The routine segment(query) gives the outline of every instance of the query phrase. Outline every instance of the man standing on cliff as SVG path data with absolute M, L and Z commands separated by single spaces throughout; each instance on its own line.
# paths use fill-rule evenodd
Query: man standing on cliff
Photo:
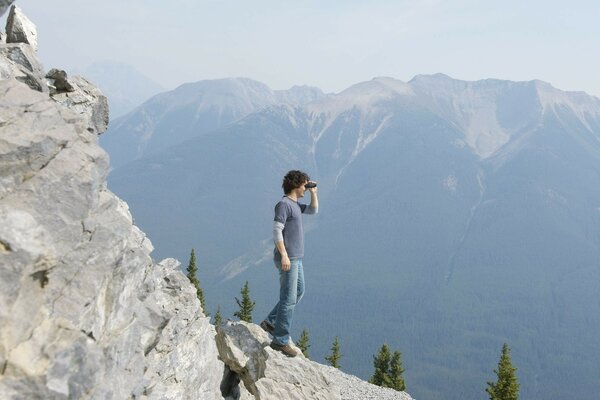
M 290 332 L 295 307 L 302 297 L 304 292 L 304 276 L 302 260 L 304 255 L 304 237 L 302 221 L 302 214 L 316 214 L 318 210 L 318 200 L 316 182 L 310 181 L 308 175 L 302 171 L 292 170 L 287 173 L 283 180 L 282 187 L 285 194 L 281 200 L 276 204 L 273 228 L 273 237 L 275 245 L 274 254 L 274 262 L 279 270 L 280 278 L 280 294 L 279 301 L 265 320 L 261 322 L 260 326 L 273 336 L 271 347 L 291 357 L 295 357 L 298 353 L 290 343 Z M 311 201 L 309 206 L 298 203 L 308 189 L 311 195 Z

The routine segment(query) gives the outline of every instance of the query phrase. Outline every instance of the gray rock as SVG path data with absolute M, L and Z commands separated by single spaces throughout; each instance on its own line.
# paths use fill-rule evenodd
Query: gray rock
M 142 232 L 134 226 L 127 205 L 106 189 L 107 155 L 97 144 L 97 136 L 88 131 L 88 120 L 13 79 L 0 80 L 0 339 L 0 399 L 40 398 L 57 399 L 77 398 L 222 399 L 219 387 L 223 374 L 223 365 L 217 358 L 214 328 L 203 314 L 193 287 L 181 272 L 176 261 L 167 259 L 157 265 L 150 257 L 152 245 Z
M 15 0 L 0 0 L 0 16 L 1 16 L 5 13 L 8 8 L 14 1 Z
M 220 357 L 230 370 L 238 374 L 246 389 L 257 399 L 308 399 L 312 400 L 325 399 L 341 399 L 340 388 L 321 371 L 322 366 L 305 358 L 301 355 L 292 359 L 269 347 L 270 338 L 259 326 L 242 322 L 228 322 L 218 327 L 216 341 Z
M 49 81 L 49 86 L 53 87 L 56 90 L 54 91 L 51 90 L 51 95 L 55 94 L 59 92 L 71 92 L 75 90 L 73 86 L 68 80 L 66 71 L 53 68 L 45 76 Z
M 311 361 L 300 355 L 291 359 L 277 351 L 272 350 L 269 346 L 271 339 L 259 326 L 240 321 L 236 322 L 228 321 L 217 328 L 217 335 L 216 339 L 220 357 L 226 365 L 226 372 L 221 389 L 228 398 L 234 400 L 253 398 L 258 399 L 305 399 L 380 400 L 412 400 L 411 396 L 406 393 L 374 385 L 334 368 Z M 243 386 L 238 384 L 242 380 Z
M 89 132 L 96 134 L 101 134 L 107 130 L 109 119 L 109 107 L 107 98 L 103 95 L 101 91 L 90 82 L 84 78 L 76 76 L 69 80 L 69 84 L 73 87 L 73 91 L 69 92 L 58 92 L 51 96 L 54 100 L 84 118 L 87 122 L 87 128 Z
M 13 5 L 9 13 L 7 20 L 6 28 L 7 40 L 6 38 L 7 43 L 24 43 L 30 45 L 36 52 L 38 43 L 37 40 L 37 28 L 26 16 L 19 7 Z
M 14 78 L 24 83 L 32 89 L 43 92 L 49 91 L 44 78 L 43 67 L 30 45 L 20 43 L 14 44 L 0 44 L 0 79 L 9 79 Z
M 343 372 L 335 368 L 327 366 L 323 366 L 323 373 L 326 375 L 341 388 L 341 396 L 342 400 L 412 400 L 412 398 L 408 393 L 396 391 L 392 389 L 377 386 L 362 380 L 357 377 Z

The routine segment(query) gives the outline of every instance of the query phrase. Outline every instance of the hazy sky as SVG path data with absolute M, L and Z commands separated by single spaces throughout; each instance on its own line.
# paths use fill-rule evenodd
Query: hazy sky
M 185 82 L 225 77 L 244 76 L 264 82 L 274 89 L 284 89 L 298 83 L 317 86 L 328 92 L 337 92 L 355 83 L 379 76 L 390 76 L 406 81 L 415 75 L 441 72 L 458 79 L 473 80 L 488 78 L 519 80 L 541 79 L 565 90 L 583 90 L 600 97 L 600 1 L 508 0 L 424 0 L 414 1 L 394 0 L 346 1 L 312 0 L 109 0 L 98 1 L 76 0 L 17 0 L 16 2 L 37 25 L 40 45 L 39 52 L 45 67 L 82 68 L 95 61 L 114 60 L 130 64 L 168 89 Z

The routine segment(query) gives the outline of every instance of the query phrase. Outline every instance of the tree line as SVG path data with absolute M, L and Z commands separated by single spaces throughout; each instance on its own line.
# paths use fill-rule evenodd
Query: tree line
M 402 365 L 401 353 L 398 349 L 392 353 L 388 345 L 383 343 L 377 354 L 373 356 L 374 373 L 369 380 L 370 383 L 399 391 L 406 391 L 406 386 L 403 374 L 405 370 Z M 494 371 L 497 381 L 488 381 L 485 390 L 491 400 L 518 400 L 520 386 L 516 374 L 516 369 L 512 364 L 509 345 L 504 342 L 498 366 Z M 248 280 L 240 290 L 241 300 L 235 297 L 236 302 L 239 308 L 233 315 L 243 321 L 252 323 L 252 312 L 255 306 L 255 302 L 251 300 Z M 192 248 L 187 269 L 187 277 L 194 286 L 203 310 L 206 316 L 210 316 L 206 309 L 205 296 L 197 276 L 196 255 Z M 331 347 L 331 353 L 324 358 L 328 365 L 340 369 L 341 367 L 340 361 L 342 357 L 340 341 L 336 335 Z M 304 328 L 296 345 L 306 358 L 310 358 L 308 350 L 310 346 L 308 329 Z M 218 305 L 214 318 L 214 324 L 218 327 L 222 322 L 222 316 Z

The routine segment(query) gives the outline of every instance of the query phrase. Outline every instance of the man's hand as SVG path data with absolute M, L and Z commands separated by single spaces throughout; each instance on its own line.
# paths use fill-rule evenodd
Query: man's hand
M 283 254 L 281 258 L 281 266 L 283 271 L 289 271 L 291 267 L 291 262 L 287 254 Z
M 310 181 L 310 183 L 314 183 L 315 185 L 316 186 L 305 189 L 310 192 L 311 196 L 310 208 L 312 209 L 312 212 L 307 212 L 310 214 L 315 214 L 318 212 L 318 208 L 319 204 L 318 199 L 316 182 L 314 181 Z
M 317 186 L 314 187 L 306 188 L 311 194 L 311 195 L 315 195 L 317 192 Z M 316 183 L 314 184 L 318 183 L 314 181 L 309 181 L 309 183 Z

